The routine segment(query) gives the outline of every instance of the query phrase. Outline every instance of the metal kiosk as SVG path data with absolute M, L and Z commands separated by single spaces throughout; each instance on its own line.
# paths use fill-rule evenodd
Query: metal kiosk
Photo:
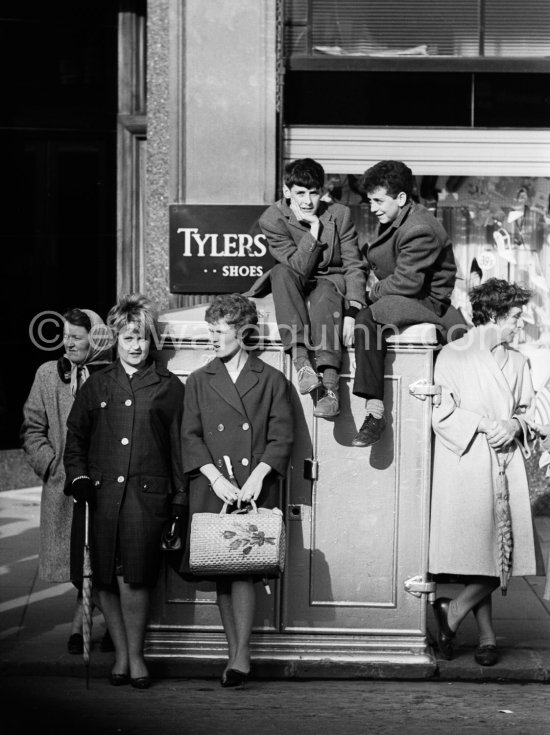
M 351 439 L 364 417 L 364 401 L 351 394 L 354 366 L 353 351 L 346 355 L 340 384 L 341 414 L 333 421 L 313 418 L 313 396 L 298 394 L 291 360 L 282 350 L 274 317 L 272 297 L 257 300 L 264 346 L 260 358 L 281 370 L 294 385 L 293 396 L 296 417 L 294 449 L 286 482 L 281 484 L 280 507 L 285 511 L 287 532 L 287 564 L 282 580 L 271 583 L 271 595 L 266 594 L 260 584 L 252 648 L 254 674 L 267 677 L 420 678 L 431 676 L 437 665 L 427 639 L 426 598 L 434 592 L 427 578 L 427 561 L 431 451 L 431 408 L 438 391 L 432 383 L 436 337 L 434 325 L 422 324 L 410 327 L 389 339 L 385 384 L 388 424 L 381 441 L 369 449 L 351 447 Z M 146 645 L 147 657 L 168 675 L 218 675 L 227 650 L 212 585 L 186 583 L 166 564 L 154 595 Z M 166 366 L 183 379 L 213 357 L 204 318 L 205 305 L 164 313 L 159 355 Z

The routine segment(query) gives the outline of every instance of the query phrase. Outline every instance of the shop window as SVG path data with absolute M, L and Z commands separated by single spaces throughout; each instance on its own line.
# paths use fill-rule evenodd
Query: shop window
M 468 295 L 469 288 L 491 277 L 495 277 L 516 282 L 531 289 L 533 297 L 526 311 L 526 325 L 521 339 L 532 345 L 550 347 L 550 178 L 538 177 L 517 177 L 449 176 L 416 176 L 415 199 L 432 211 L 442 223 L 451 238 L 459 270 L 453 300 L 468 319 L 470 313 Z M 357 175 L 329 174 L 326 179 L 327 188 L 333 198 L 352 208 L 361 243 L 367 243 L 373 238 L 377 223 L 359 189 Z
M 548 56 L 550 49 L 550 4 L 545 0 L 470 0 L 439 0 L 435 2 L 431 0 L 393 0 L 383 3 L 372 0 L 285 0 L 286 26 L 285 41 L 287 55 L 376 56 L 537 57 Z

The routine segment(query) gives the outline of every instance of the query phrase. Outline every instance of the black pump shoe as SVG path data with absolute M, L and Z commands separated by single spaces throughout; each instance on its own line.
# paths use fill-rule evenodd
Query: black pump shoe
M 448 621 L 448 614 L 450 598 L 442 598 L 435 599 L 433 607 L 438 627 L 438 634 L 437 639 L 439 651 L 444 659 L 451 660 L 453 655 L 453 641 L 457 634 L 449 628 Z
M 116 686 L 122 686 L 130 684 L 130 678 L 128 674 L 117 674 L 111 673 L 109 677 L 109 681 L 111 685 Z
M 236 669 L 230 668 L 222 675 L 221 682 L 221 686 L 226 688 L 230 687 L 234 687 L 245 686 L 247 682 L 249 674 Z
M 479 665 L 484 666 L 491 666 L 495 665 L 498 661 L 498 654 L 496 646 L 491 644 L 487 645 L 480 645 L 476 650 L 474 656 L 475 660 Z

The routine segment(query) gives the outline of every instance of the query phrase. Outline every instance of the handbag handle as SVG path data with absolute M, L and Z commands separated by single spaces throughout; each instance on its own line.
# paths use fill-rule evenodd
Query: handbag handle
M 229 504 L 225 501 L 219 515 L 221 516 L 226 515 Z M 258 513 L 258 509 L 255 501 L 251 499 L 249 502 L 252 507 L 252 512 Z M 241 512 L 242 513 L 247 513 L 250 511 L 241 509 L 236 510 L 231 512 L 237 513 Z

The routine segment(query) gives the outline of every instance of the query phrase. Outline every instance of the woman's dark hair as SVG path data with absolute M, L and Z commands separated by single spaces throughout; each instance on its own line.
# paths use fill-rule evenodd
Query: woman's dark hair
M 304 158 L 302 159 L 297 159 L 287 164 L 285 168 L 284 179 L 284 183 L 289 189 L 294 185 L 309 188 L 315 188 L 319 189 L 323 188 L 325 181 L 325 173 L 323 167 L 316 161 L 310 158 Z
M 84 327 L 89 333 L 91 331 L 92 327 L 91 321 L 89 317 L 85 312 L 78 308 L 73 308 L 67 310 L 63 315 L 63 319 L 67 322 L 74 326 Z
M 531 291 L 502 279 L 492 278 L 470 290 L 469 295 L 472 308 L 472 319 L 475 326 L 487 324 L 493 318 L 501 318 L 506 316 L 512 308 L 526 305 L 531 297 Z
M 244 296 L 237 293 L 216 296 L 207 308 L 205 315 L 206 323 L 213 324 L 223 319 L 227 324 L 232 325 L 237 333 L 241 332 L 244 328 L 253 326 L 258 323 L 258 317 L 256 304 Z
M 366 170 L 358 182 L 358 186 L 361 192 L 367 195 L 378 188 L 385 188 L 388 195 L 395 199 L 400 192 L 404 192 L 407 196 L 407 200 L 411 198 L 415 183 L 412 171 L 403 161 L 383 160 Z

